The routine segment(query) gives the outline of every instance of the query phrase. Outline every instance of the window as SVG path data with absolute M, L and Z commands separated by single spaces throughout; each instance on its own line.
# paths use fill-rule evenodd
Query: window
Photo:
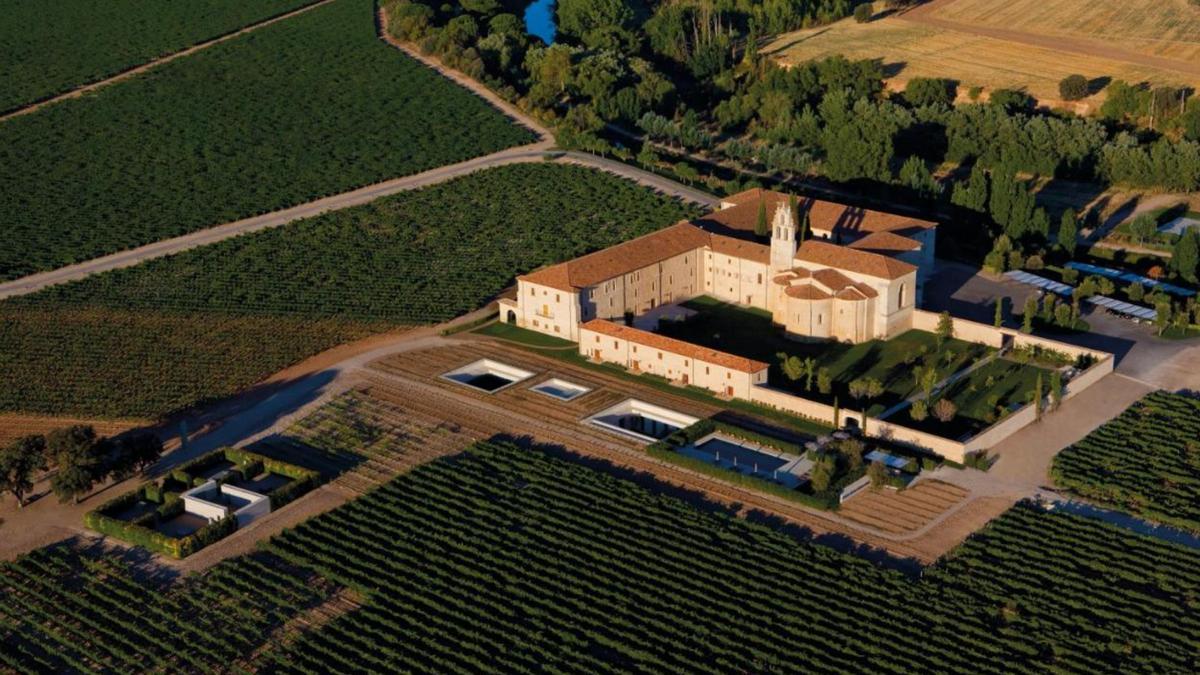
M 758 272 L 757 277 L 757 283 L 762 285 L 763 281 L 763 274 Z
M 557 324 L 554 328 L 554 331 L 557 333 L 561 333 L 560 328 Z
M 705 373 L 706 375 L 710 374 L 710 369 L 707 365 L 705 368 Z
M 561 298 L 559 294 L 556 294 L 555 299 L 556 303 L 557 303 L 561 301 Z
M 619 344 L 617 340 L 614 340 L 614 349 L 618 349 L 619 348 Z
M 598 343 L 602 340 L 601 339 L 599 335 L 596 335 L 595 342 Z
M 823 315 L 818 313 L 817 318 L 817 324 L 820 325 L 823 323 Z
M 899 288 L 898 297 L 898 307 L 902 309 L 905 305 L 906 285 L 903 283 L 901 283 Z
M 637 347 L 635 344 L 632 348 L 633 353 L 637 353 Z
M 657 355 L 658 360 L 660 360 L 660 362 L 663 358 L 663 354 L 660 350 Z
M 726 375 L 727 380 L 731 379 L 731 373 L 729 372 L 727 372 Z
M 536 296 L 536 289 L 531 287 L 530 289 L 531 293 L 532 296 Z

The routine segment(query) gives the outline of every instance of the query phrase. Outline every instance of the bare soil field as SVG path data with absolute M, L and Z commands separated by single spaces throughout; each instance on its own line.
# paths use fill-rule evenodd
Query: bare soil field
M 968 491 L 958 486 L 934 480 L 919 483 L 903 491 L 885 490 L 865 490 L 843 504 L 837 513 L 844 517 L 895 534 L 914 532 L 926 526 L 961 503 L 968 496 Z
M 1058 82 L 1067 75 L 1078 73 L 1091 78 L 1110 78 L 1157 84 L 1200 84 L 1200 61 L 1193 52 L 1200 52 L 1200 11 L 1186 6 L 1186 0 L 1170 0 L 1161 4 L 1178 6 L 1196 16 L 1166 29 L 1171 17 L 1149 0 L 1130 0 L 1121 6 L 1147 9 L 1137 23 L 1123 24 L 1117 11 L 1093 13 L 1091 5 L 1071 0 L 995 2 L 988 0 L 936 0 L 904 13 L 886 16 L 861 25 L 848 18 L 829 26 L 783 34 L 765 49 L 785 65 L 837 54 L 854 59 L 880 59 L 893 89 L 900 89 L 914 77 L 945 77 L 959 80 L 962 95 L 972 86 L 984 87 L 984 93 L 999 88 L 1024 89 L 1045 105 L 1071 107 L 1083 114 L 1096 107 L 1103 94 L 1067 106 L 1059 99 Z M 1104 0 L 1097 4 L 1116 7 L 1116 0 Z M 1150 37 L 1153 30 L 1171 39 Z

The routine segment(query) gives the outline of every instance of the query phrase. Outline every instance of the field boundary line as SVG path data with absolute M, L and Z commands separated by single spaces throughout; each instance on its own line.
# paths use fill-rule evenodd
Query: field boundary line
M 306 5 L 259 21 L 198 43 L 184 49 L 124 70 L 106 78 L 57 94 L 52 95 L 39 101 L 0 114 L 0 122 L 35 112 L 44 107 L 66 100 L 79 98 L 86 94 L 133 77 L 180 58 L 191 55 L 269 25 L 291 18 L 335 1 L 336 0 L 316 0 Z

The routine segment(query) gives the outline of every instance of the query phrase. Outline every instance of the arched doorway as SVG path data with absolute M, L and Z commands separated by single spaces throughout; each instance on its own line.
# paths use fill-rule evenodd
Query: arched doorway
M 505 322 L 511 324 L 516 324 L 517 318 L 515 311 L 510 309 L 508 310 L 506 315 Z

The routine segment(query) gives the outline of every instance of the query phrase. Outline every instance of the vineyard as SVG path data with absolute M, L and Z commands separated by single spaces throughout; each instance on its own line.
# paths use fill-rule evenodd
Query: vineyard
M 221 0 L 165 4 L 151 0 L 108 0 L 99 3 L 71 0 L 49 3 L 32 0 L 4 0 L 0 5 L 5 20 L 0 25 L 0 111 L 10 110 L 110 76 L 159 57 L 310 3 L 311 0 Z
M 920 581 L 740 520 L 703 512 L 674 499 L 560 458 L 503 443 L 483 443 L 457 457 L 434 461 L 333 512 L 304 523 L 269 543 L 271 553 L 359 591 L 367 599 L 360 610 L 340 617 L 273 657 L 277 672 L 371 669 L 380 672 L 742 672 L 1017 672 L 1055 667 L 1067 672 L 1195 671 L 1200 640 L 1200 616 L 1193 600 L 1200 587 L 1196 553 L 1081 519 L 1019 507 L 966 543 L 948 562 L 928 570 Z
M 5 246 L 0 247 L 0 281 L 328 196 L 375 182 L 453 163 L 531 141 L 532 136 L 479 98 L 379 40 L 375 32 L 372 0 L 339 0 L 167 64 L 84 98 L 66 101 L 0 125 L 0 212 L 5 213 Z
M 152 417 L 208 398 L 228 395 L 323 349 L 396 326 L 437 322 L 474 309 L 512 282 L 515 274 L 636 236 L 686 216 L 682 205 L 608 174 L 570 165 L 538 164 L 500 167 L 442 184 L 171 256 L 0 303 L 0 399 L 0 409 L 59 414 Z
M 1191 397 L 1159 391 L 1147 396 L 1073 446 L 1064 450 L 1055 458 L 1052 474 L 1057 484 L 1093 501 L 1125 510 L 1150 519 L 1200 532 L 1200 401 Z
M 285 532 L 257 551 L 160 590 L 137 578 L 155 569 L 61 547 L 43 549 L 0 568 L 0 667 L 20 672 L 206 670 L 253 661 L 262 672 L 719 672 L 1195 672 L 1200 665 L 1200 561 L 1197 552 L 1082 518 L 1019 505 L 916 578 L 760 525 L 685 503 L 642 481 L 636 484 L 550 451 L 494 440 L 421 466 L 347 504 Z M 347 593 L 357 600 L 313 625 L 304 619 Z M 343 429 L 349 442 L 360 433 Z
M 0 671 L 27 672 L 208 672 L 228 665 L 234 659 L 249 653 L 263 642 L 264 636 L 296 614 L 329 598 L 336 589 L 329 583 L 261 554 L 240 557 L 222 564 L 202 576 L 189 579 L 164 592 L 135 577 L 136 568 L 110 555 L 82 554 L 61 546 L 41 549 L 12 563 L 0 565 Z

